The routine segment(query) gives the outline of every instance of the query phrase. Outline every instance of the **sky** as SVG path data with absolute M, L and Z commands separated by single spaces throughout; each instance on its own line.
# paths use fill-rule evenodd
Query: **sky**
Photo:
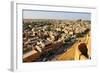
M 65 12 L 57 11 L 59 12 L 51 11 L 42 11 L 28 10 L 23 10 L 23 19 L 67 19 L 72 20 L 76 19 L 74 20 L 78 19 L 87 20 L 91 20 L 91 13 L 77 12 Z

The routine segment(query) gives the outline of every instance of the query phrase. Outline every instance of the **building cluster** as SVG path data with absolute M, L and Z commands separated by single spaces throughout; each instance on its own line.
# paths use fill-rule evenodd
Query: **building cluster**
M 46 50 L 50 49 L 51 48 L 47 48 L 45 47 L 49 46 L 53 44 L 56 44 L 57 42 L 66 43 L 64 42 L 68 40 L 72 37 L 77 38 L 77 35 L 82 34 L 86 33 L 85 32 L 90 30 L 90 23 L 91 25 L 90 21 L 82 20 L 34 20 L 31 22 L 24 22 L 23 25 L 23 53 L 26 53 L 34 49 L 35 50 L 41 53 Z M 51 49 L 53 49 L 52 46 Z

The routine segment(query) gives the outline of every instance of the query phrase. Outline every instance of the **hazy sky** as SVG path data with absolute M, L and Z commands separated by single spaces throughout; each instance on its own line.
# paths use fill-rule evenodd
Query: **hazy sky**
M 76 12 L 61 12 L 47 11 L 41 11 L 27 10 L 23 10 L 23 18 L 26 19 L 73 19 L 71 20 L 76 19 L 80 19 L 87 20 L 91 20 L 91 14 L 90 13 Z

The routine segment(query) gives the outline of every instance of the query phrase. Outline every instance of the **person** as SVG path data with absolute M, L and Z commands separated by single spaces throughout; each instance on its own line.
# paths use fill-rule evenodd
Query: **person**
M 86 45 L 86 43 L 82 43 L 80 44 L 79 44 L 78 48 L 81 53 L 79 56 L 79 60 L 80 60 L 82 55 L 86 57 L 88 60 L 89 56 L 88 53 L 88 49 Z

